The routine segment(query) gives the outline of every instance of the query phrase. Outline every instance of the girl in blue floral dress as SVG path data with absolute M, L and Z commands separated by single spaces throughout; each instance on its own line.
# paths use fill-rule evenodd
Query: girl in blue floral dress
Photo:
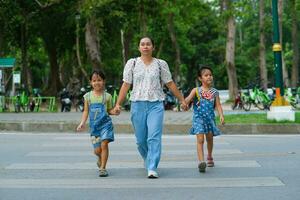
M 199 69 L 198 74 L 198 80 L 202 83 L 201 87 L 194 88 L 186 99 L 187 105 L 193 100 L 193 118 L 192 127 L 189 134 L 196 135 L 197 139 L 197 150 L 199 162 L 198 169 L 199 167 L 199 172 L 205 172 L 206 166 L 213 167 L 214 163 L 212 155 L 213 147 L 213 137 L 221 134 L 215 122 L 215 115 L 214 110 L 217 109 L 220 119 L 220 123 L 224 125 L 224 118 L 223 111 L 221 105 L 218 91 L 212 87 L 213 81 L 213 77 L 212 70 L 209 66 L 204 66 Z M 207 159 L 207 163 L 205 162 L 204 157 L 203 144 L 204 146 L 204 138 L 206 138 L 207 144 L 207 153 L 208 151 Z

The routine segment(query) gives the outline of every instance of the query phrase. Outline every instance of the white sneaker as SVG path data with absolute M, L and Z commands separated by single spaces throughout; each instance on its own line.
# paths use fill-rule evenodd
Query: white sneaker
M 152 170 L 148 170 L 148 178 L 158 178 L 159 177 L 157 172 Z

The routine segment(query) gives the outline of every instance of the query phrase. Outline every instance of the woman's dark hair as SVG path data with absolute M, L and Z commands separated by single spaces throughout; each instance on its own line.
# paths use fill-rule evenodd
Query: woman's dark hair
M 104 81 L 105 79 L 105 74 L 103 73 L 104 72 L 98 69 L 97 69 L 93 70 L 93 71 L 90 76 L 90 80 L 92 80 L 93 75 L 97 75 L 100 76 Z
M 148 36 L 144 36 L 140 38 L 139 42 L 139 44 L 141 40 L 145 38 L 147 38 L 151 41 L 153 48 L 155 45 L 154 40 L 150 37 Z
M 200 66 L 200 67 L 198 71 L 198 78 L 200 76 L 201 77 L 204 71 L 204 70 L 208 70 L 212 73 L 210 74 L 213 74 L 213 72 L 211 68 L 209 68 L 211 67 L 207 65 L 204 65 Z

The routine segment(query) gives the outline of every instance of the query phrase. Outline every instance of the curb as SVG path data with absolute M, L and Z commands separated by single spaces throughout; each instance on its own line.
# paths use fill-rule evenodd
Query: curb
M 300 134 L 300 124 L 227 124 L 219 127 L 224 134 Z M 75 133 L 75 130 L 78 124 L 74 122 L 20 122 L 12 122 L 0 122 L 0 129 L 3 133 L 3 131 L 29 132 L 42 133 L 56 133 L 60 132 L 67 133 Z M 192 124 L 164 124 L 164 134 L 180 134 L 182 135 L 187 134 Z M 122 133 L 133 133 L 133 129 L 131 124 L 114 124 L 115 133 L 119 134 Z

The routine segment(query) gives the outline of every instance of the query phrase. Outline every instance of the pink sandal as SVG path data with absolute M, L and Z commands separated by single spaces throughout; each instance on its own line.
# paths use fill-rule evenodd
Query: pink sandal
M 214 162 L 212 157 L 207 157 L 207 167 L 214 167 Z

